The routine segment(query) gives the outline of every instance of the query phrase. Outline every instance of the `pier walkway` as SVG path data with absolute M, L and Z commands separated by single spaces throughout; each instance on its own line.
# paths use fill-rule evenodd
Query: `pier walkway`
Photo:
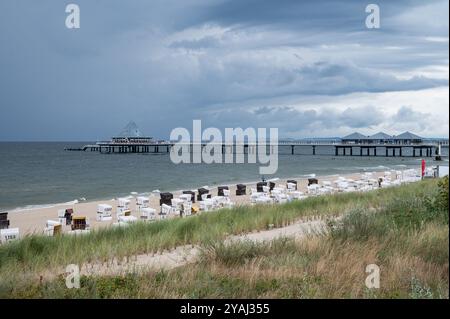
M 389 157 L 432 157 L 438 155 L 441 148 L 448 148 L 448 143 L 443 142 L 412 144 L 350 144 L 339 142 L 315 142 L 293 141 L 279 141 L 276 145 L 267 144 L 266 149 L 268 153 L 272 153 L 282 148 L 286 154 L 296 155 L 296 149 L 300 148 L 304 149 L 309 148 L 308 155 L 360 156 Z M 79 148 L 65 148 L 69 151 L 84 151 L 104 153 L 169 153 L 173 150 L 175 143 L 170 142 L 148 143 L 135 143 L 99 142 L 95 144 L 85 145 Z M 246 154 L 255 154 L 258 150 L 256 144 L 252 144 L 246 143 L 242 144 L 222 143 L 217 144 L 197 143 L 187 143 L 183 145 L 190 152 L 195 151 L 201 148 L 203 150 L 206 145 L 211 145 L 221 149 L 223 154 L 229 154 L 241 150 Z

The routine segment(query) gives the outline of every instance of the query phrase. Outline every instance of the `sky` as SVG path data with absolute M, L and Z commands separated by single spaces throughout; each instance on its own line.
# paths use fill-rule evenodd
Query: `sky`
M 294 138 L 343 136 L 356 131 L 368 135 L 382 131 L 395 135 L 407 130 L 426 137 L 449 137 L 449 30 L 448 1 L 434 0 L 363 1 L 225 0 L 95 0 L 0 0 L 0 141 L 89 141 L 104 140 L 118 133 L 130 121 L 135 121 L 144 134 L 165 140 L 175 127 L 184 127 L 192 131 L 192 120 L 201 119 L 203 127 L 232 128 L 278 128 L 280 137 Z M 80 7 L 80 29 L 68 29 L 65 24 L 67 14 L 64 9 L 71 2 Z M 367 29 L 365 22 L 367 15 L 365 8 L 370 3 L 376 3 L 380 9 L 380 29 Z

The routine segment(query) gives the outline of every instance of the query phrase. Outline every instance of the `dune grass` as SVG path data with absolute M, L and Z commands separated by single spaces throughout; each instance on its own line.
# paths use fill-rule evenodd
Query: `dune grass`
M 161 297 L 188 298 L 254 298 L 258 297 L 305 298 L 387 297 L 392 298 L 448 298 L 448 201 L 448 178 L 446 183 L 430 180 L 394 188 L 365 193 L 357 193 L 318 197 L 282 205 L 245 207 L 204 214 L 188 218 L 135 225 L 121 229 L 98 230 L 86 236 L 50 238 L 34 236 L 0 247 L 0 297 L 72 297 L 95 298 Z M 195 264 L 170 271 L 151 272 L 145 275 L 133 275 L 110 277 L 82 277 L 82 289 L 66 290 L 63 278 L 47 282 L 24 280 L 23 272 L 34 274 L 56 266 L 162 250 L 189 243 L 200 244 L 204 249 L 201 260 Z M 258 229 L 266 229 L 268 225 L 283 226 L 301 218 L 319 215 L 328 216 L 347 214 L 339 224 L 329 223 L 330 232 L 327 236 L 311 237 L 299 242 L 283 239 L 267 244 L 243 243 L 224 246 L 221 241 L 230 234 L 238 234 Z M 370 263 L 378 263 L 382 272 L 381 288 L 375 291 L 364 288 L 365 266 Z

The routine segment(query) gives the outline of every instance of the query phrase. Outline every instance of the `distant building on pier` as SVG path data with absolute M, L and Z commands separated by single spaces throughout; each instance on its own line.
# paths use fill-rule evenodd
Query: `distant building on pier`
M 381 132 L 368 136 L 362 134 L 358 132 L 356 132 L 342 138 L 342 144 L 365 144 L 388 145 L 415 145 L 424 143 L 424 138 L 410 132 L 405 132 L 396 136 Z
M 111 143 L 122 144 L 149 144 L 154 143 L 153 138 L 151 137 L 147 137 L 143 136 L 135 122 L 129 122 L 121 132 L 116 136 L 111 138 Z

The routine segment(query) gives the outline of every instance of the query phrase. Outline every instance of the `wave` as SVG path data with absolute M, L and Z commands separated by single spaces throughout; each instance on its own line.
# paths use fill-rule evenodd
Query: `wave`
M 28 211 L 37 209 L 41 209 L 52 208 L 60 206 L 69 206 L 77 204 L 81 201 L 85 201 L 87 200 L 83 197 L 84 198 L 76 199 L 71 201 L 58 203 L 45 204 L 33 205 L 28 205 L 20 207 L 15 208 L 11 210 L 8 211 L 12 213 L 17 212 Z

